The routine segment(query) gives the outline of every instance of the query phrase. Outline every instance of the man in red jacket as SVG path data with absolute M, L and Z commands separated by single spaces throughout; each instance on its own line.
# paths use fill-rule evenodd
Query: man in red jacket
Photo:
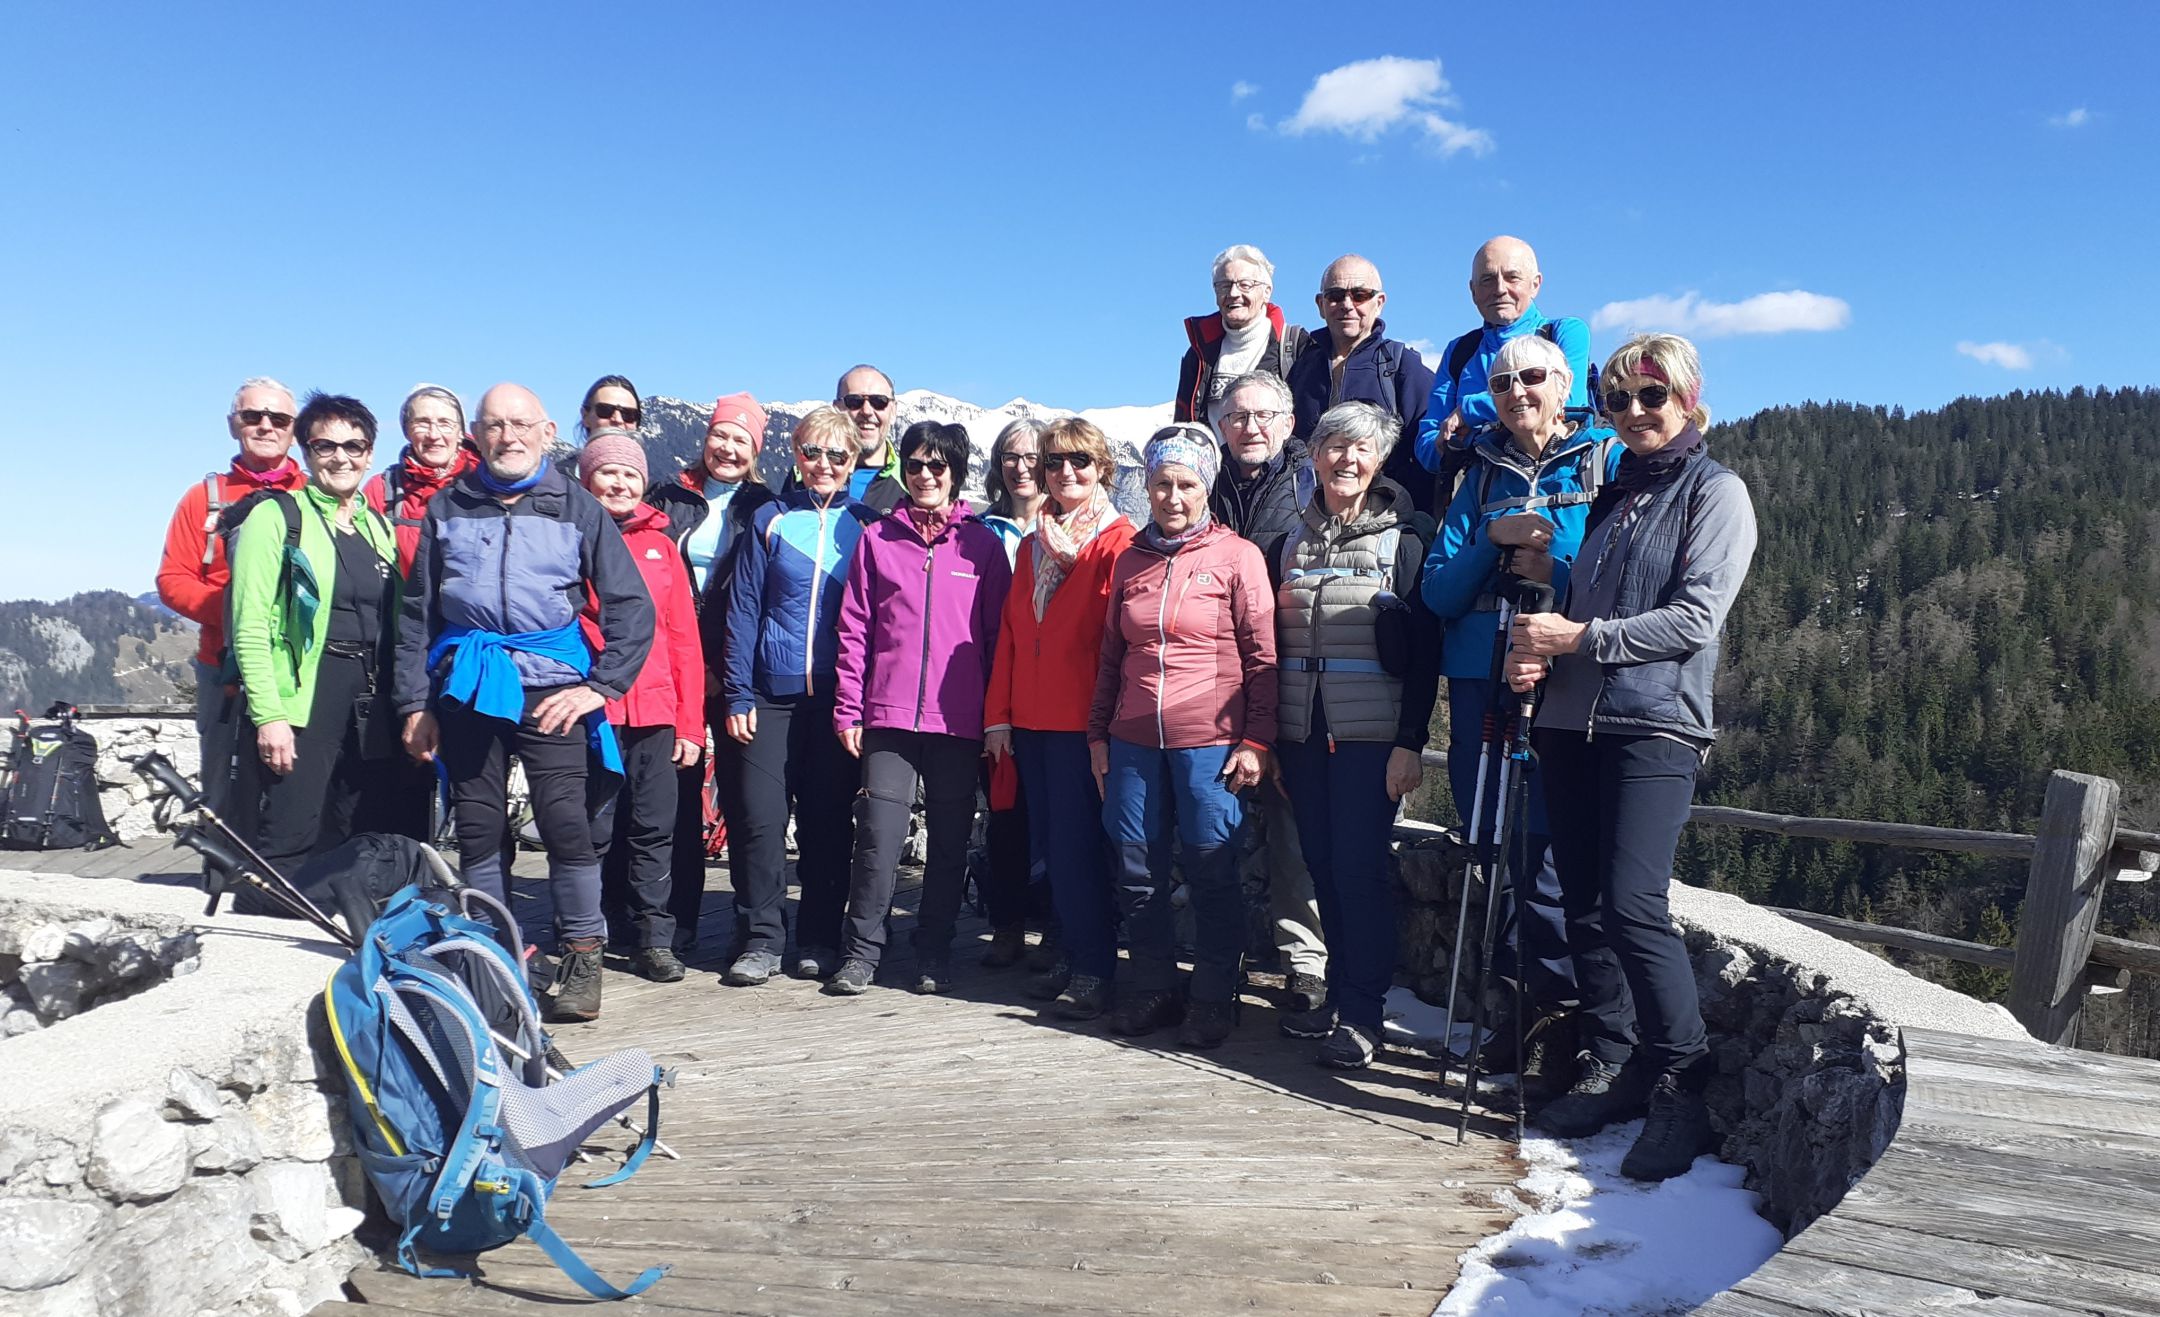
M 196 678 L 196 723 L 201 744 L 200 786 L 212 810 L 226 811 L 238 714 L 236 686 L 228 685 L 222 673 L 225 644 L 225 589 L 230 575 L 217 525 L 221 511 L 260 489 L 298 490 L 308 480 L 304 469 L 290 458 L 296 409 L 292 392 L 274 379 L 259 377 L 246 380 L 236 392 L 226 420 L 239 451 L 226 472 L 207 475 L 184 492 L 170 521 L 157 578 L 158 595 L 165 605 L 198 624 L 200 635 L 194 666 Z

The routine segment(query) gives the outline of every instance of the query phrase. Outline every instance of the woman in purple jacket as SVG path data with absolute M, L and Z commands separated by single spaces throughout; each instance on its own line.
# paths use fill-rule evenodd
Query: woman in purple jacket
M 897 867 L 919 781 L 924 791 L 928 849 L 915 947 L 919 957 L 915 991 L 934 994 L 948 986 L 950 945 L 963 890 L 983 732 L 984 697 L 1011 572 L 1001 540 L 955 497 L 970 456 L 969 437 L 960 425 L 918 422 L 903 434 L 899 447 L 906 502 L 864 532 L 852 563 L 839 614 L 835 725 L 844 745 L 863 762 L 843 964 L 825 991 L 854 996 L 869 988 L 882 952 Z

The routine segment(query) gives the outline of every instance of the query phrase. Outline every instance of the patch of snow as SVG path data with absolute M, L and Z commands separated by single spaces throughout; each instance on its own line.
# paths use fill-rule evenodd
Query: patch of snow
M 1759 1196 L 1741 1187 L 1745 1170 L 1705 1155 L 1686 1174 L 1660 1184 L 1638 1184 L 1619 1175 L 1620 1164 L 1643 1126 L 1640 1119 L 1570 1143 L 1533 1135 L 1519 1149 L 1530 1170 L 1518 1187 L 1536 1206 L 1501 1234 L 1487 1239 L 1464 1256 L 1461 1275 L 1433 1317 L 1639 1317 L 1683 1313 L 1748 1276 L 1781 1247 L 1781 1235 L 1757 1213 Z

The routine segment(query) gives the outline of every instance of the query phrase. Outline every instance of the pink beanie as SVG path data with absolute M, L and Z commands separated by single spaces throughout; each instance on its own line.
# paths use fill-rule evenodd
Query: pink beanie
M 738 425 L 750 435 L 754 443 L 763 444 L 767 426 L 767 416 L 765 411 L 749 392 L 740 392 L 721 397 L 716 401 L 708 430 L 713 426 L 724 422 Z
M 618 427 L 608 427 L 593 433 L 587 440 L 579 454 L 578 466 L 580 477 L 589 483 L 591 476 L 603 466 L 617 464 L 635 468 L 642 482 L 650 482 L 649 469 L 644 447 L 632 432 Z

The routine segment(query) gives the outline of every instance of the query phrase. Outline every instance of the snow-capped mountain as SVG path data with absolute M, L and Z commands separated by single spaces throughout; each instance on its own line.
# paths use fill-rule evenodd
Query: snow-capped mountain
M 980 496 L 989 447 L 1004 426 L 1020 417 L 1042 421 L 1078 414 L 1103 429 L 1118 459 L 1121 485 L 1128 483 L 1138 468 L 1140 451 L 1149 435 L 1170 421 L 1171 404 L 1088 409 L 1077 413 L 1016 398 L 998 407 L 986 408 L 927 390 L 912 390 L 898 395 L 895 439 L 908 426 L 923 419 L 964 426 L 970 437 L 973 454 L 965 484 L 966 494 Z M 641 435 L 655 479 L 698 462 L 712 405 L 655 395 L 644 399 Z M 767 483 L 777 486 L 791 469 L 790 440 L 796 422 L 822 402 L 765 403 L 769 420 L 758 466 Z

